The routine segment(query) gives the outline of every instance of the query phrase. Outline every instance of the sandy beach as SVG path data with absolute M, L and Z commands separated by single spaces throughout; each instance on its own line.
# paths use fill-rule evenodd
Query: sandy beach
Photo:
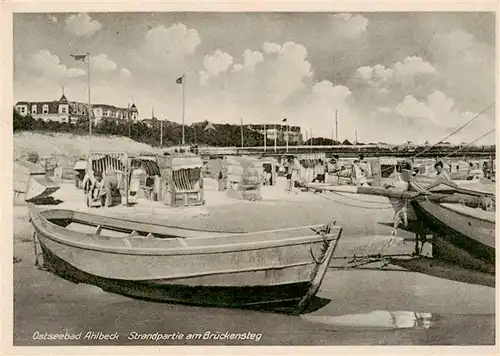
M 94 286 L 74 284 L 35 267 L 31 227 L 26 204 L 16 201 L 14 207 L 14 345 L 265 345 L 493 345 L 495 330 L 495 288 L 451 281 L 395 268 L 385 271 L 374 269 L 329 269 L 318 295 L 323 304 L 315 310 L 300 316 L 259 311 L 206 308 L 139 301 L 105 292 Z M 230 231 L 251 231 L 327 223 L 335 219 L 344 229 L 337 257 L 365 253 L 412 253 L 413 246 L 411 233 L 401 232 L 390 241 L 392 211 L 385 198 L 355 196 L 355 198 L 331 194 L 323 196 L 307 192 L 287 194 L 281 179 L 276 187 L 262 187 L 263 200 L 255 202 L 235 200 L 216 190 L 216 182 L 206 179 L 206 205 L 197 207 L 171 208 L 160 202 L 139 201 L 135 206 L 90 209 L 91 213 L 114 216 L 125 216 L 141 221 L 152 221 L 177 226 Z M 83 192 L 78 190 L 69 182 L 64 182 L 53 197 L 63 202 L 56 207 L 88 211 L 84 205 Z M 397 325 L 388 320 L 392 312 L 428 313 L 430 320 L 425 327 L 412 321 Z M 46 333 L 82 333 L 81 340 L 51 341 L 38 339 Z M 118 339 L 110 340 L 83 339 L 88 332 L 115 334 Z M 225 340 L 225 333 L 253 333 L 261 336 L 251 339 Z M 172 335 L 162 340 L 140 340 L 137 335 L 146 334 Z M 187 339 L 189 334 L 207 334 L 207 339 Z M 345 265 L 345 259 L 332 260 L 332 267 Z M 348 319 L 347 324 L 339 321 L 340 316 Z

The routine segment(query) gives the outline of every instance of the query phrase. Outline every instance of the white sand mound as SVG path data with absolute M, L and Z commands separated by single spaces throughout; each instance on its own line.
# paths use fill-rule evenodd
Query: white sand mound
M 158 152 L 158 149 L 152 147 L 146 144 L 140 143 L 126 137 L 114 136 L 96 136 L 98 135 L 88 136 L 75 135 L 68 133 L 43 133 L 21 132 L 14 134 L 14 159 L 20 158 L 31 152 L 36 152 L 41 157 L 56 155 L 79 156 L 86 155 L 90 150 L 99 151 L 121 151 L 134 153 L 151 152 Z

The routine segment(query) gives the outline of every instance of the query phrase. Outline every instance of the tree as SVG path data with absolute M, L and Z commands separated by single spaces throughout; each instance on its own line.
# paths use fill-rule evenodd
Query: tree
M 13 109 L 13 131 L 22 131 L 31 130 L 35 128 L 36 122 L 30 115 L 26 116 L 23 116 L 18 113 L 17 110 Z

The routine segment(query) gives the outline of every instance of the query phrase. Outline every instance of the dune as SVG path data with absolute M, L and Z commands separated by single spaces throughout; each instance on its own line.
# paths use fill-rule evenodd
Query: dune
M 14 141 L 14 159 L 19 159 L 25 157 L 32 152 L 36 152 L 39 157 L 43 157 L 61 155 L 79 157 L 86 155 L 90 150 L 101 151 L 123 151 L 132 153 L 153 152 L 159 152 L 159 149 L 146 144 L 137 142 L 127 137 L 103 135 L 84 136 L 67 133 L 48 133 L 26 132 L 20 132 L 13 135 Z

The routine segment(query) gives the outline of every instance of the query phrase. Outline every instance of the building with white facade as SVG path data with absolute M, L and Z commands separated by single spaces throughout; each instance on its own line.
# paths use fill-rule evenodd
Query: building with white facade
M 64 93 L 58 101 L 42 102 L 28 102 L 22 101 L 15 104 L 15 108 L 18 113 L 23 116 L 31 116 L 35 119 L 42 119 L 45 121 L 72 122 L 71 121 L 70 105 Z
M 63 93 L 59 100 L 47 102 L 34 102 L 20 101 L 15 104 L 15 108 L 18 113 L 23 116 L 31 116 L 35 119 L 41 119 L 45 121 L 57 121 L 63 123 L 74 123 L 81 118 L 87 118 L 88 104 L 81 102 L 69 102 Z M 139 113 L 135 104 L 133 104 L 129 107 L 125 108 L 115 106 L 107 104 L 92 104 L 92 117 L 94 126 L 98 124 L 104 119 L 126 120 L 130 119 L 135 122 L 139 119 Z
M 278 141 L 279 140 L 286 141 L 288 137 L 290 143 L 301 143 L 303 139 L 300 126 L 292 126 L 280 124 L 250 124 L 249 128 L 260 133 L 264 135 L 265 133 L 268 140 L 274 140 L 276 137 Z

